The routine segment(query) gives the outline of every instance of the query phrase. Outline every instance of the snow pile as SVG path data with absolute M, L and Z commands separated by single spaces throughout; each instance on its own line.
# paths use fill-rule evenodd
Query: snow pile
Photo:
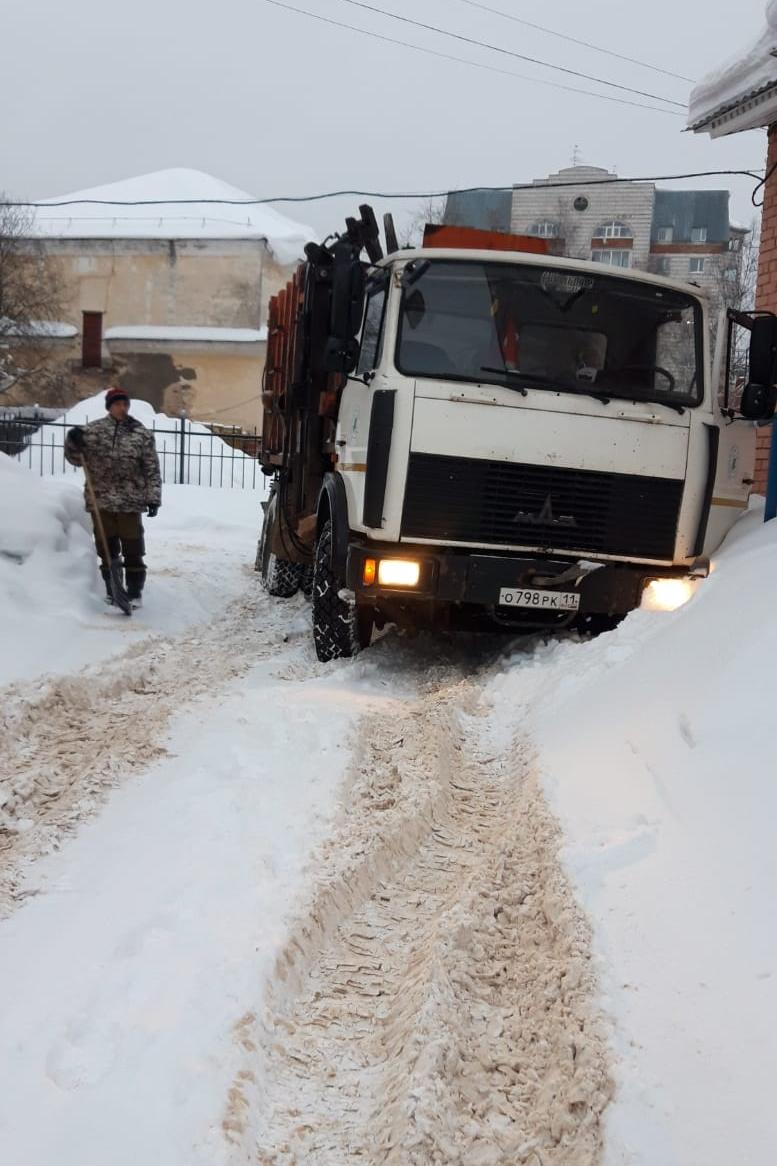
M 264 488 L 264 478 L 255 459 L 250 457 L 213 434 L 205 425 L 187 419 L 184 423 L 184 461 L 183 482 L 195 485 Z M 74 474 L 82 481 L 82 471 L 65 460 L 63 446 L 68 427 L 90 423 L 105 416 L 104 394 L 100 393 L 75 405 L 58 422 L 41 427 L 40 431 L 32 436 L 29 448 L 18 455 L 16 459 L 34 469 L 40 468 L 38 457 L 42 455 L 42 471 L 47 474 Z M 130 414 L 154 433 L 164 484 L 180 482 L 181 464 L 181 419 L 157 413 L 149 403 L 137 398 L 132 398 Z
M 55 651 L 61 620 L 86 616 L 83 596 L 94 586 L 95 559 L 88 518 L 84 511 L 83 498 L 75 485 L 45 481 L 31 474 L 4 454 L 0 454 L 0 644 L 0 683 L 28 674 L 27 661 Z
M 59 238 L 264 239 L 280 263 L 291 264 L 301 257 L 305 243 L 316 237 L 312 229 L 287 218 L 269 206 L 254 204 L 252 195 L 201 171 L 179 168 L 164 170 L 45 200 L 36 214 L 34 229 L 40 235 Z
M 777 1065 L 777 939 L 774 905 L 777 886 L 773 660 L 777 654 L 777 624 L 770 584 L 777 568 L 777 523 L 759 526 L 760 514 L 752 513 L 734 530 L 710 577 L 687 607 L 669 617 L 636 612 L 615 632 L 592 643 L 554 642 L 516 654 L 509 669 L 488 687 L 506 733 L 528 725 L 534 732 L 550 798 L 565 831 L 565 860 L 593 922 L 606 1005 L 615 1018 L 619 1092 L 609 1118 L 607 1162 L 670 1166 L 696 1162 L 712 1166 L 773 1160 L 772 1084 Z
M 744 97 L 756 94 L 771 86 L 777 85 L 777 60 L 771 53 L 777 46 L 777 0 L 769 0 L 766 9 L 766 26 L 757 40 L 718 69 L 704 77 L 692 91 L 689 104 L 688 124 L 690 128 L 696 127 L 736 104 Z

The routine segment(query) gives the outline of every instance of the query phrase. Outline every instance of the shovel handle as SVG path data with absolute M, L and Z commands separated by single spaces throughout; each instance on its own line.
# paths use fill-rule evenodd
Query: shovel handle
M 102 548 L 105 561 L 106 567 L 110 566 L 111 558 L 109 546 L 97 501 L 90 473 L 85 458 L 82 457 L 82 461 L 86 484 L 92 508 L 95 523 Z

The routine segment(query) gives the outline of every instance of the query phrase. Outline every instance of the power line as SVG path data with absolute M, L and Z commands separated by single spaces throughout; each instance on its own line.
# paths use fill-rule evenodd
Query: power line
M 280 0 L 265 0 L 268 4 L 318 21 L 332 26 L 354 32 L 386 43 L 403 47 L 438 58 L 463 64 L 482 70 L 527 81 L 534 84 L 588 96 L 634 108 L 650 110 L 674 117 L 679 115 L 672 110 L 599 93 L 543 79 L 534 78 L 494 66 L 460 57 L 368 30 L 285 3 Z
M 343 3 L 428 31 L 434 32 L 449 38 L 548 68 L 576 77 L 587 80 L 626 92 L 656 100 L 685 109 L 686 104 L 651 92 L 637 89 L 520 53 L 435 26 L 405 17 L 366 3 L 362 0 L 342 0 Z
M 323 201 L 331 198 L 352 197 L 392 200 L 414 200 L 445 197 L 452 194 L 487 193 L 528 190 L 567 189 L 574 186 L 603 186 L 619 184 L 654 183 L 713 177 L 748 177 L 761 184 L 764 180 L 764 171 L 754 168 L 711 170 L 691 173 L 624 177 L 614 175 L 586 182 L 548 181 L 474 186 L 452 190 L 420 191 L 373 191 L 348 189 L 304 195 L 294 195 L 249 199 L 160 199 L 138 200 L 70 199 L 46 201 L 1 200 L 0 207 L 46 209 L 79 205 L 118 206 L 171 206 L 204 205 L 258 206 L 279 203 L 305 203 Z
M 496 15 L 532 29 L 594 51 L 656 72 L 674 79 L 694 84 L 694 80 L 684 76 L 646 62 L 571 36 L 532 22 L 474 0 L 459 0 L 470 7 Z

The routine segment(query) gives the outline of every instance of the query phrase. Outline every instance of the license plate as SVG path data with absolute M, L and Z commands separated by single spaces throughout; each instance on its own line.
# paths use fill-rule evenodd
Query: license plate
M 580 603 L 580 594 L 576 592 L 564 592 L 544 589 L 528 588 L 501 588 L 499 595 L 499 606 L 525 608 L 541 611 L 578 611 Z

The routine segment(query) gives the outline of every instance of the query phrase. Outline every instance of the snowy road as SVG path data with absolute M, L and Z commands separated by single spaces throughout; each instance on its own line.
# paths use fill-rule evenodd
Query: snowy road
M 6 719 L 13 833 L 6 835 L 2 882 L 7 920 L 1 932 L 0 991 L 17 999 L 2 1034 L 6 1080 L 0 1094 L 0 1138 L 15 1162 L 43 1166 L 54 1160 L 98 1166 L 115 1130 L 112 1163 L 255 1161 L 283 1163 L 365 1161 L 495 1163 L 536 1146 L 548 1163 L 597 1161 L 601 1114 L 609 1095 L 605 1042 L 593 1011 L 587 930 L 555 857 L 557 835 L 543 803 L 525 741 L 504 752 L 492 746 L 481 684 L 500 665 L 501 640 L 404 643 L 391 636 L 354 663 L 325 668 L 313 659 L 305 602 L 274 603 L 247 570 L 245 595 L 208 624 L 178 636 L 146 638 L 109 661 L 51 682 L 43 697 L 16 688 Z M 46 1121 L 18 1121 L 43 1105 Z M 473 1103 L 470 1119 L 460 1120 L 463 1097 Z
M 594 1014 L 588 931 L 556 859 L 557 833 L 544 805 L 527 742 L 518 740 L 504 753 L 491 740 L 482 684 L 492 665 L 472 670 L 472 643 L 456 665 L 434 669 L 415 698 L 363 719 L 355 747 L 347 810 L 322 853 L 308 910 L 297 922 L 278 964 L 269 1007 L 255 1037 L 259 1054 L 246 1057 L 242 1078 L 236 1080 L 228 1127 L 232 1137 L 245 1137 L 246 1154 L 258 1143 L 260 1163 L 335 1166 L 348 1162 L 489 1166 L 529 1160 L 586 1165 L 599 1161 L 602 1113 L 610 1096 L 605 1039 Z M 257 1066 L 264 1090 L 246 1090 Z

